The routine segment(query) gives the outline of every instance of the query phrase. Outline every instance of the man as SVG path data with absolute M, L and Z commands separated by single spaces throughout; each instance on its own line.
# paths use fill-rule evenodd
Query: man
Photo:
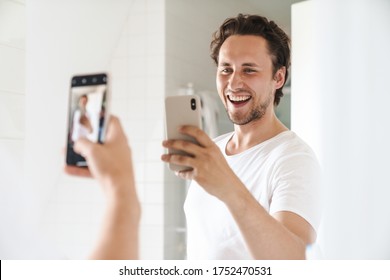
M 275 108 L 283 95 L 282 90 L 287 78 L 290 61 L 289 37 L 274 23 L 261 16 L 240 15 L 226 20 L 214 35 L 211 45 L 212 56 L 217 66 L 217 89 L 229 117 L 234 124 L 234 132 L 220 136 L 212 141 L 203 131 L 191 126 L 182 127 L 180 131 L 197 139 L 199 146 L 186 141 L 168 140 L 163 142 L 163 147 L 186 151 L 190 156 L 166 154 L 162 156 L 162 161 L 192 167 L 192 170 L 177 173 L 180 177 L 193 180 L 184 205 L 187 220 L 188 236 L 188 246 L 187 251 L 189 259 L 304 259 L 306 246 L 314 242 L 319 221 L 318 188 L 319 167 L 315 156 L 310 148 L 294 133 L 286 128 L 275 115 Z
M 92 133 L 93 130 L 87 110 L 88 97 L 86 94 L 82 94 L 84 95 L 80 96 L 78 104 L 78 108 L 75 110 L 73 118 L 72 141 L 76 141 L 80 138 L 85 138 Z

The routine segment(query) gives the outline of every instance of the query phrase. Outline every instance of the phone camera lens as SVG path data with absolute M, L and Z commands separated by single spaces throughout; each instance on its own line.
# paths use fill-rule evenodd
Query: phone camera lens
M 84 85 L 87 81 L 87 79 L 85 78 L 84 79 L 83 77 L 82 82 Z
M 191 108 L 192 110 L 196 110 L 196 101 L 193 97 L 191 100 Z
M 97 82 L 97 78 L 95 76 L 92 80 L 93 83 L 96 83 Z

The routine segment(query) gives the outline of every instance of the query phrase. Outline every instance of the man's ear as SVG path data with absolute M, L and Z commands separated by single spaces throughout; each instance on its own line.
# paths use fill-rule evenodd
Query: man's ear
M 276 89 L 278 89 L 282 87 L 284 85 L 285 81 L 286 71 L 286 67 L 284 66 L 278 69 L 274 76 L 274 80 L 276 81 Z

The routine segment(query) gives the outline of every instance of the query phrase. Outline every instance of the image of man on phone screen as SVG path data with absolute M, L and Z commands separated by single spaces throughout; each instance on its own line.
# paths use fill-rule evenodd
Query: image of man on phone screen
M 74 111 L 72 126 L 73 124 L 72 133 L 72 141 L 75 141 L 82 137 L 83 138 L 85 138 L 94 131 L 91 124 L 89 115 L 87 111 L 88 96 L 86 94 L 82 94 L 84 95 L 80 96 L 78 104 L 78 108 Z

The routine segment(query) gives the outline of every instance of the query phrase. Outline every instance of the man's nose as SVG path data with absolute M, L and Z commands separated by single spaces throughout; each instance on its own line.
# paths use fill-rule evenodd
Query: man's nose
M 242 77 L 240 73 L 236 72 L 235 72 L 230 76 L 229 83 L 229 88 L 230 90 L 235 91 L 237 89 L 243 88 L 244 83 Z

